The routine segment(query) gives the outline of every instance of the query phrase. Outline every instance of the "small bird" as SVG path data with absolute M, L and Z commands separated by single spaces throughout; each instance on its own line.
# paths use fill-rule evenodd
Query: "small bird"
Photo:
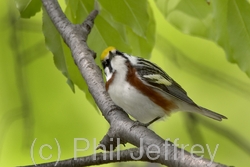
M 105 49 L 101 55 L 101 61 L 106 77 L 106 89 L 114 103 L 122 108 L 126 112 L 142 124 L 149 125 L 159 119 L 169 115 L 175 111 L 182 111 L 198 113 L 219 121 L 223 119 L 227 119 L 226 117 L 198 105 L 191 99 L 187 95 L 186 91 L 157 65 L 145 59 L 133 56 L 115 49 L 115 48 L 111 46 Z

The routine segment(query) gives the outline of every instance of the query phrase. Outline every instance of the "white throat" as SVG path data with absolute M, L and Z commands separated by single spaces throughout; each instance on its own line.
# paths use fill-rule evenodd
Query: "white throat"
M 107 82 L 111 78 L 115 71 L 116 75 L 115 80 L 118 81 L 124 81 L 126 78 L 127 71 L 128 71 L 126 63 L 127 60 L 124 58 L 120 56 L 115 56 L 111 61 L 112 72 L 108 67 L 105 68 L 106 78 Z

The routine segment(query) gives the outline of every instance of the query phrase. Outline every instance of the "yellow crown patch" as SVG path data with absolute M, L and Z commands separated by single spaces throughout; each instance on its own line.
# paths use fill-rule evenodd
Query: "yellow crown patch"
M 109 46 L 109 47 L 105 49 L 102 53 L 100 58 L 101 60 L 101 61 L 105 59 L 105 58 L 108 54 L 110 51 L 115 50 L 115 47 L 111 46 Z

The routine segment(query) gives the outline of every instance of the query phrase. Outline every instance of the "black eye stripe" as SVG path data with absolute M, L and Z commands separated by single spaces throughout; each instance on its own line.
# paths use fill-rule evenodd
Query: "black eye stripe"
M 106 65 L 106 66 L 110 66 L 110 59 L 108 59 L 105 61 Z
M 119 55 L 123 56 L 123 53 L 117 50 L 116 49 L 116 54 Z
M 116 51 L 116 55 L 117 55 L 121 56 L 127 60 L 129 59 L 124 55 L 125 54 L 117 50 Z
M 108 67 L 110 73 L 112 73 L 113 69 L 111 66 L 110 59 L 108 59 L 104 61 L 103 60 L 102 65 L 104 69 L 107 67 Z M 106 76 L 106 71 L 105 74 Z
M 110 64 L 108 67 L 111 74 L 113 71 L 113 69 Z
M 113 71 L 113 69 L 111 65 L 111 62 L 115 55 L 116 56 L 120 56 L 127 60 L 128 62 L 129 60 L 127 56 L 126 57 L 124 53 L 117 50 L 116 49 L 115 53 L 114 53 L 110 51 L 109 54 L 109 59 L 107 59 L 103 61 L 102 60 L 102 65 L 104 69 L 107 67 L 108 67 L 110 73 L 114 72 Z

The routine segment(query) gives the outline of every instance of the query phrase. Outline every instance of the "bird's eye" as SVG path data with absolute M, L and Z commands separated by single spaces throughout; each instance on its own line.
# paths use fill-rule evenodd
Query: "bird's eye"
M 106 62 L 106 66 L 110 66 L 110 59 L 107 59 Z
M 110 65 L 110 60 L 108 59 L 102 62 L 103 67 L 111 66 Z

